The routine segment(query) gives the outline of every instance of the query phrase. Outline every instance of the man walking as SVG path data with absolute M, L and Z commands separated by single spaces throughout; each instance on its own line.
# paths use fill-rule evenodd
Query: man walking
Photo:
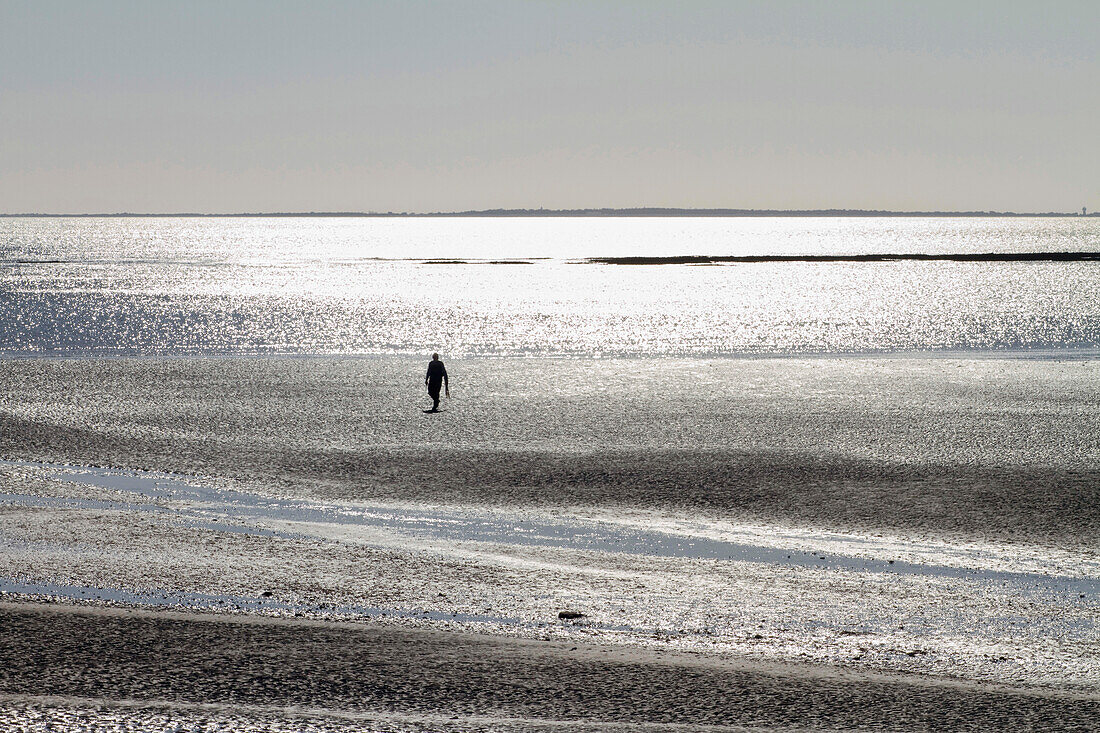
M 425 379 L 425 383 L 429 394 L 433 400 L 433 404 L 432 409 L 428 412 L 438 412 L 440 397 L 440 389 L 442 385 L 445 389 L 445 394 L 449 398 L 449 384 L 447 372 L 443 362 L 439 358 L 439 353 L 433 353 L 432 360 L 428 366 Z

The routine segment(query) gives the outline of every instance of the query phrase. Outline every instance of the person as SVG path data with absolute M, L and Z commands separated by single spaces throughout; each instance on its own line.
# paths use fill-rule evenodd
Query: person
M 428 366 L 425 378 L 425 383 L 429 394 L 433 400 L 433 405 L 430 412 L 438 412 L 440 397 L 440 389 L 442 385 L 446 389 L 445 394 L 449 398 L 449 382 L 447 372 L 443 362 L 439 358 L 439 353 L 432 353 L 432 360 Z

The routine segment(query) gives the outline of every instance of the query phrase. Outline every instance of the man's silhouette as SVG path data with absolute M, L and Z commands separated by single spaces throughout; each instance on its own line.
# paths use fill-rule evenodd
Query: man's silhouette
M 433 406 L 430 412 L 438 412 L 440 397 L 440 390 L 441 386 L 445 386 L 446 394 L 449 398 L 449 384 L 447 372 L 443 362 L 439 358 L 439 353 L 433 353 L 432 360 L 429 364 L 426 373 L 425 382 L 429 394 L 433 400 Z

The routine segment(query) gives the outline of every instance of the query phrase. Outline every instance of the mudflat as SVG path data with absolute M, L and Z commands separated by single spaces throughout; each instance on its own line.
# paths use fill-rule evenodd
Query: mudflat
M 817 666 L 755 662 L 724 657 L 380 627 L 367 624 L 13 603 L 0 603 L 0 714 L 13 721 L 55 711 L 109 709 L 116 718 L 170 723 L 197 718 L 235 720 L 238 725 L 286 724 L 305 719 L 314 729 L 425 730 L 539 730 L 639 725 L 654 729 L 711 729 L 1026 730 L 1090 730 L 1100 718 L 1100 698 L 905 675 L 870 674 Z
M 1089 360 L 880 358 L 694 359 L 448 359 L 454 397 L 441 415 L 424 415 L 423 361 L 401 357 L 9 359 L 0 366 L 0 633 L 0 728 L 39 730 L 42 720 L 75 729 L 172 730 L 214 723 L 233 730 L 554 730 L 591 727 L 938 730 L 1091 730 L 1100 725 L 1097 626 L 1100 531 L 1100 366 Z
M 33 359 L 4 361 L 0 376 L 0 457 L 146 469 L 225 478 L 252 487 L 306 497 L 352 500 L 417 500 L 471 505 L 649 508 L 723 519 L 792 523 L 803 526 L 1096 548 L 1100 543 L 1100 366 L 1091 361 L 897 358 L 787 359 L 450 359 L 454 396 L 445 415 L 426 415 L 421 359 L 316 357 L 308 358 Z

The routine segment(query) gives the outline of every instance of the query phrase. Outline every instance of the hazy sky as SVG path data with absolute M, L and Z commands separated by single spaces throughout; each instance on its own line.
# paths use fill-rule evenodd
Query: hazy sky
M 1100 2 L 1011 1 L 729 2 L 467 2 L 456 0 L 385 2 L 0 1 L 0 212 L 371 210 L 425 211 L 499 207 L 687 206 L 694 207 L 1064 210 L 1100 207 Z

